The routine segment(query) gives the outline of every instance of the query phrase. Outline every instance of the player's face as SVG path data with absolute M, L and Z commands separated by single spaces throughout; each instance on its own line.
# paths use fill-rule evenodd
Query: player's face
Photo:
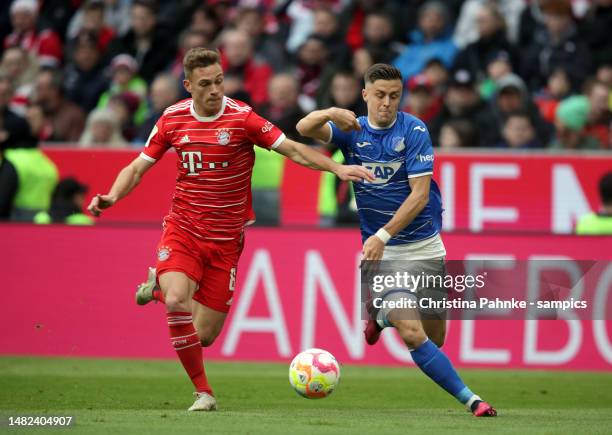
M 209 116 L 217 114 L 221 109 L 224 93 L 224 81 L 223 70 L 219 64 L 214 64 L 209 66 L 195 68 L 191 73 L 183 82 L 185 88 L 192 96 L 198 114 L 205 116 Z
M 377 126 L 382 127 L 389 126 L 396 118 L 402 94 L 402 84 L 401 80 L 377 80 L 373 83 L 367 83 L 365 88 L 362 92 L 363 97 L 368 109 L 368 119 Z

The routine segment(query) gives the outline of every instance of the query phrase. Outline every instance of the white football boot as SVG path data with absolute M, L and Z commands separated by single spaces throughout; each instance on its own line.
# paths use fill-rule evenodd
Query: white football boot
M 149 266 L 147 277 L 147 281 L 138 285 L 137 290 L 135 295 L 136 303 L 139 305 L 144 305 L 154 300 L 153 295 L 153 291 L 159 288 L 156 281 L 156 269 Z
M 211 395 L 205 392 L 199 393 L 195 391 L 194 395 L 196 399 L 194 403 L 187 411 L 212 411 L 217 410 L 217 403 L 215 398 Z

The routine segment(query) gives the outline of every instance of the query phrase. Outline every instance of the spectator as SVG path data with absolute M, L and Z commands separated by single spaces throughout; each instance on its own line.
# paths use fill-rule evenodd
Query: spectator
M 270 66 L 262 60 L 254 58 L 253 43 L 249 35 L 242 31 L 234 30 L 228 30 L 222 37 L 222 66 L 224 71 L 229 74 L 235 74 L 243 78 L 244 88 L 250 95 L 254 105 L 260 105 L 266 102 L 268 97 L 267 92 L 268 82 L 272 74 L 272 70 Z
M 224 73 L 224 78 L 223 82 L 224 88 L 224 92 L 225 96 L 242 101 L 249 105 L 252 105 L 251 95 L 245 90 L 244 83 L 244 77 L 236 72 L 231 72 L 229 73 Z
M 450 73 L 448 69 L 443 62 L 436 58 L 431 58 L 426 64 L 422 73 L 425 75 L 430 82 L 436 94 L 440 96 L 443 95 L 446 90 L 450 77 Z
M 489 2 L 484 2 L 477 8 L 476 17 L 476 23 L 478 31 L 478 38 L 461 51 L 460 51 L 455 60 L 454 68 L 459 69 L 466 69 L 480 81 L 486 77 L 487 63 L 492 57 L 498 53 L 502 52 L 506 53 L 506 61 L 513 65 L 517 64 L 517 55 L 513 46 L 508 40 L 506 34 L 506 24 L 504 18 L 495 3 Z
M 41 71 L 38 75 L 36 79 L 34 98 L 34 103 L 39 104 L 42 108 L 44 115 L 44 125 L 43 130 L 47 132 L 46 140 L 57 142 L 77 142 L 83 130 L 85 121 L 85 114 L 81 108 L 68 100 L 64 97 L 63 86 L 63 78 L 61 72 L 57 70 L 46 69 Z
M 376 63 L 382 62 L 382 56 L 380 59 L 376 58 L 376 54 L 369 49 L 365 48 L 359 48 L 354 52 L 352 62 L 352 68 L 355 76 L 361 78 L 362 82 L 365 74 L 369 67 Z
M 444 96 L 444 102 L 441 112 L 431 121 L 430 131 L 431 137 L 434 144 L 438 144 L 440 137 L 440 132 L 442 125 L 453 120 L 463 120 L 471 123 L 476 131 L 476 140 L 472 142 L 473 146 L 489 147 L 495 145 L 499 140 L 500 135 L 498 130 L 496 121 L 491 112 L 489 107 L 481 98 L 475 87 L 474 77 L 466 70 L 458 70 L 453 76 L 447 92 Z
M 438 114 L 442 107 L 442 98 L 436 94 L 434 87 L 426 75 L 420 74 L 411 78 L 408 82 L 408 86 L 407 103 L 402 110 L 415 116 L 429 125 Z
M 23 143 L 29 141 L 28 135 L 29 131 L 27 122 L 11 110 L 9 106 L 12 98 L 13 86 L 12 88 L 13 81 L 5 74 L 0 72 L 0 220 L 8 220 L 11 216 L 15 197 L 17 192 L 18 184 L 18 175 L 14 165 L 10 161 L 5 158 L 5 149 L 15 146 L 19 146 Z
M 448 11 L 445 5 L 438 1 L 428 1 L 419 10 L 418 29 L 411 33 L 411 41 L 393 63 L 402 73 L 403 79 L 407 80 L 414 75 L 422 71 L 428 61 L 433 58 L 439 59 L 448 67 L 453 64 L 457 49 L 451 37 Z
M 542 144 L 538 140 L 536 136 L 534 127 L 528 114 L 524 112 L 515 112 L 508 115 L 505 120 L 502 131 L 502 140 L 498 145 L 498 147 L 518 149 L 541 148 Z
M 126 34 L 130 28 L 130 9 L 132 0 L 104 0 L 105 8 L 105 23 L 113 29 L 116 35 L 120 37 Z
M 108 81 L 105 75 L 103 67 L 101 63 L 101 54 L 95 35 L 87 33 L 82 33 L 76 38 L 72 55 L 72 61 L 65 69 L 65 80 L 64 85 L 66 98 L 78 105 L 86 112 L 91 111 L 96 106 L 101 95 L 108 86 Z
M 153 0 L 134 0 L 131 9 L 131 29 L 123 36 L 115 39 L 109 44 L 108 53 L 108 58 L 113 58 L 119 54 L 125 53 L 130 55 L 138 62 L 138 74 L 147 82 L 151 81 L 158 72 L 163 70 L 170 64 L 175 52 L 175 38 L 162 26 L 157 24 L 156 12 L 158 4 Z
M 486 78 L 480 83 L 479 90 L 482 98 L 486 100 L 491 100 L 497 89 L 497 81 L 506 75 L 513 72 L 513 67 L 511 63 L 509 54 L 505 51 L 496 51 L 498 52 L 491 53 L 486 60 Z
M 476 146 L 478 137 L 477 133 L 472 122 L 464 119 L 454 119 L 456 120 L 451 120 L 442 125 L 440 132 L 439 147 L 446 150 L 470 147 Z
M 180 83 L 184 80 L 183 59 L 188 50 L 193 48 L 210 46 L 210 42 L 205 33 L 201 31 L 193 29 L 187 29 L 179 36 L 179 47 L 174 61 L 171 65 L 168 70 Z M 180 89 L 180 99 L 190 98 L 190 94 L 184 89 Z
M 401 52 L 403 47 L 398 43 L 394 41 L 394 35 L 391 17 L 390 17 L 382 11 L 367 13 L 364 20 L 363 31 L 364 48 L 379 54 L 379 62 L 386 63 L 392 62 Z
M 305 115 L 298 104 L 298 100 L 299 92 L 298 83 L 294 75 L 287 73 L 280 73 L 272 77 L 268 85 L 269 102 L 259 107 L 259 113 L 278 127 L 291 139 L 302 142 L 307 141 L 299 135 L 296 129 L 297 122 L 302 119 Z
M 612 121 L 612 113 L 610 109 L 610 87 L 603 83 L 595 81 L 587 84 L 585 92 L 589 100 L 590 107 L 586 129 L 586 134 L 598 138 L 601 148 L 607 148 L 610 132 L 610 125 Z
M 57 167 L 37 148 L 38 142 L 32 135 L 27 121 L 11 111 L 8 107 L 12 97 L 13 90 L 11 81 L 4 75 L 0 75 L 0 218 L 6 218 L 10 215 L 12 219 L 29 221 L 37 211 L 48 209 L 51 192 L 57 181 Z
M 194 31 L 203 33 L 207 41 L 216 46 L 216 42 L 223 27 L 223 23 L 217 20 L 216 16 L 213 11 L 209 6 L 202 6 L 197 8 L 192 15 L 191 23 L 189 29 Z
M 166 108 L 178 101 L 179 97 L 179 88 L 178 83 L 174 76 L 169 74 L 161 74 L 156 77 L 151 85 L 149 92 L 149 101 L 148 116 L 144 123 L 139 128 L 139 132 L 134 142 L 145 143 L 148 138 L 156 123 L 163 113 Z
M 113 28 L 105 23 L 105 5 L 104 0 L 89 0 L 81 7 L 71 22 L 68 31 L 68 38 L 71 40 L 76 39 L 80 34 L 85 33 L 93 35 L 100 53 L 104 53 L 112 39 L 116 36 Z
M 88 116 L 85 129 L 79 141 L 81 147 L 86 148 L 96 146 L 102 146 L 110 148 L 119 148 L 125 145 L 126 141 L 122 135 L 120 126 L 117 117 L 108 109 L 95 109 Z
M 63 54 L 62 44 L 58 35 L 50 29 L 42 30 L 37 29 L 38 11 L 38 2 L 35 0 L 14 0 L 10 7 L 11 21 L 13 28 L 13 32 L 6 37 L 4 41 L 4 48 L 12 46 L 20 46 L 30 53 L 36 56 L 40 65 L 56 67 L 61 65 Z
M 357 0 L 353 2 L 345 1 L 346 6 L 343 10 L 343 15 L 349 18 L 349 22 L 345 23 L 346 42 L 354 51 L 364 46 L 366 41 L 364 39 L 365 36 L 363 31 L 366 18 L 369 14 L 378 13 L 382 13 L 389 17 L 393 20 L 392 25 L 393 32 L 392 39 L 404 38 L 408 32 L 416 27 L 412 21 L 414 16 L 416 16 L 416 11 L 423 1 L 421 0 L 415 0 L 408 2 L 381 0 Z M 416 3 L 419 5 L 413 10 L 409 7 Z M 456 0 L 446 0 L 449 1 L 458 1 Z M 407 10 L 404 6 L 408 6 Z
M 541 6 L 546 0 L 529 0 L 526 6 L 521 13 L 519 23 L 517 47 L 528 47 L 534 43 L 535 35 L 544 31 L 544 18 Z
M 547 144 L 550 140 L 552 128 L 542 117 L 538 108 L 532 100 L 524 82 L 517 75 L 509 74 L 499 79 L 497 83 L 497 92 L 491 102 L 494 115 L 497 121 L 498 131 L 501 131 L 508 115 L 517 111 L 524 111 L 530 118 L 531 122 L 535 129 L 538 141 L 542 144 Z M 497 144 L 501 139 L 500 135 L 492 144 Z
M 12 83 L 15 90 L 9 107 L 21 116 L 25 116 L 26 107 L 33 90 L 33 82 L 38 71 L 38 63 L 35 57 L 31 55 L 21 47 L 17 46 L 13 46 L 8 48 L 4 51 L 0 65 L 0 69 L 5 73 Z
M 577 223 L 576 228 L 576 234 L 581 235 L 612 235 L 612 172 L 606 172 L 599 181 L 599 191 L 601 202 L 601 207 L 599 213 L 590 213 L 580 218 Z
M 597 68 L 596 73 L 596 80 L 605 84 L 612 89 L 612 59 L 603 63 Z M 611 104 L 612 106 L 612 99 Z
M 571 91 L 571 85 L 569 77 L 566 71 L 562 69 L 557 69 L 547 78 L 547 85 L 542 91 L 535 95 L 534 100 L 538 107 L 543 118 L 549 123 L 554 124 L 556 109 L 560 101 L 561 101 L 569 95 Z
M 300 99 L 301 105 L 306 112 L 313 110 L 316 106 L 315 97 L 328 63 L 328 58 L 329 54 L 324 41 L 315 35 L 311 35 L 298 50 L 297 59 L 297 70 L 296 75 L 300 83 L 300 87 L 302 92 Z
M 265 22 L 262 9 L 261 7 L 242 7 L 237 11 L 236 24 L 236 28 L 248 34 L 253 42 L 255 56 L 266 61 L 275 71 L 280 71 L 287 67 L 287 58 L 283 45 L 272 36 L 266 33 L 265 28 Z
M 13 148 L 28 148 L 35 147 L 37 143 L 36 139 L 32 136 L 27 120 L 11 110 L 10 105 L 13 95 L 14 90 L 13 83 L 9 77 L 5 73 L 0 73 L 0 143 L 2 149 Z
M 357 116 L 361 116 L 367 114 L 367 108 L 365 102 L 362 97 L 361 90 L 361 81 L 351 73 L 347 71 L 338 71 L 333 76 L 329 96 L 329 104 L 325 103 L 322 107 L 328 107 L 335 106 L 353 111 Z
M 312 34 L 318 36 L 327 47 L 329 57 L 329 61 L 335 66 L 339 68 L 347 68 L 351 60 L 351 53 L 350 48 L 343 39 L 343 35 L 340 31 L 338 19 L 337 15 L 328 7 L 321 6 L 314 9 L 313 21 L 313 30 Z
M 83 213 L 84 202 L 88 187 L 78 182 L 75 178 L 69 177 L 61 180 L 54 189 L 51 199 L 50 207 L 48 211 L 42 211 L 36 214 L 33 220 L 35 224 L 41 224 L 62 223 L 70 225 L 93 225 L 94 221 L 92 217 Z
M 612 57 L 612 41 L 610 35 L 610 29 L 612 29 L 612 1 L 608 0 L 592 0 L 591 7 L 584 21 L 585 35 L 585 40 L 589 46 L 594 64 L 598 66 L 611 62 Z
M 142 78 L 137 75 L 137 70 L 138 66 L 136 61 L 132 56 L 125 54 L 121 54 L 112 59 L 111 65 L 111 74 L 112 72 L 111 82 L 108 90 L 101 95 L 97 105 L 98 109 L 107 107 L 111 98 L 124 93 L 129 93 L 137 99 L 137 108 L 134 112 L 134 118 L 132 121 L 134 125 L 140 125 L 145 121 L 147 114 L 146 98 L 147 92 L 147 84 Z
M 133 141 L 137 133 L 137 128 L 134 122 L 134 117 L 140 103 L 140 100 L 138 96 L 128 91 L 127 91 L 111 97 L 107 106 L 106 107 L 110 112 L 114 114 L 117 120 L 122 136 L 129 142 Z
M 497 9 L 505 19 L 507 25 L 505 29 L 506 36 L 510 42 L 516 43 L 519 35 L 519 24 L 525 5 L 525 0 L 467 0 L 462 5 L 459 17 L 456 23 L 454 34 L 454 40 L 458 47 L 463 48 L 476 41 L 479 37 L 480 23 L 478 23 L 479 13 L 483 4 L 488 7 Z M 532 0 L 531 3 L 537 3 L 537 0 Z
M 572 96 L 562 101 L 558 106 L 556 112 L 556 136 L 554 140 L 550 145 L 551 148 L 574 149 L 598 149 L 600 145 L 597 139 L 586 134 L 585 129 L 590 108 L 589 99 L 584 96 Z
M 528 87 L 533 90 L 539 90 L 545 85 L 547 77 L 555 70 L 561 68 L 568 73 L 573 90 L 578 90 L 581 82 L 585 79 L 590 67 L 590 58 L 588 46 L 579 39 L 576 26 L 573 19 L 571 5 L 569 0 L 545 0 L 542 5 L 545 27 L 535 35 L 533 43 L 527 48 L 522 57 L 521 68 L 521 76 L 525 77 Z

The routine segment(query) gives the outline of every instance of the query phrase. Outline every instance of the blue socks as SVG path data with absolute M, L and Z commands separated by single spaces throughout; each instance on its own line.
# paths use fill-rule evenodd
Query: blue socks
M 428 339 L 417 348 L 411 351 L 411 356 L 418 367 L 429 377 L 447 392 L 453 396 L 460 402 L 470 408 L 475 401 L 481 399 L 472 392 L 463 382 L 459 376 L 448 358 L 433 342 Z

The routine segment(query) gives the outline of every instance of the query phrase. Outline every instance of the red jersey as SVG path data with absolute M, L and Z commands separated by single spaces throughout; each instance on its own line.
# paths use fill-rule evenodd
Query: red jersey
M 192 99 L 184 100 L 167 108 L 154 127 L 140 156 L 146 160 L 153 162 L 161 158 L 170 147 L 174 147 L 178 155 L 177 164 L 178 173 L 176 187 L 170 211 L 164 222 L 175 224 L 199 238 L 214 240 L 229 240 L 239 237 L 245 225 L 254 219 L 251 203 L 251 178 L 255 157 L 253 144 L 273 150 L 284 141 L 285 135 L 277 127 L 254 112 L 251 107 L 242 102 L 224 96 L 221 109 L 216 115 L 208 117 L 199 116 L 194 110 Z

